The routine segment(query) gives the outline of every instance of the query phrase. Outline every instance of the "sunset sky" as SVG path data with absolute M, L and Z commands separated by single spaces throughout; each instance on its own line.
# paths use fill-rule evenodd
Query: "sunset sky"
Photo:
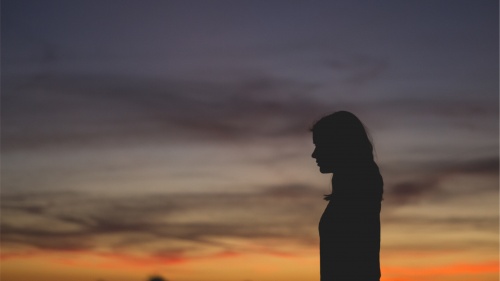
M 318 221 L 327 203 L 321 198 L 330 191 L 331 175 L 320 174 L 312 155 L 313 145 L 309 129 L 318 118 L 338 110 L 349 110 L 358 116 L 368 128 L 385 184 L 381 216 L 381 281 L 498 281 L 499 275 L 499 41 L 498 0 L 380 1 L 112 1 L 44 1 L 4 0 L 1 4 L 1 281 L 142 281 L 157 273 L 173 281 L 319 281 Z

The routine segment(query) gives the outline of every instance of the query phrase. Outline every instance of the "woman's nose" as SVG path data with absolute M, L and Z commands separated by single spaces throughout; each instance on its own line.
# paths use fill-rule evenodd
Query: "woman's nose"
M 316 149 L 314 149 L 312 154 L 311 155 L 312 158 L 316 158 Z

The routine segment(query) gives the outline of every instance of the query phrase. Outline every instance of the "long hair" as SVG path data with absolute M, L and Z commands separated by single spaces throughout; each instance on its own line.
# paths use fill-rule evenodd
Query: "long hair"
M 335 152 L 337 165 L 343 167 L 343 172 L 356 174 L 356 179 L 361 180 L 368 180 L 367 184 L 373 189 L 364 191 L 368 193 L 376 192 L 382 201 L 383 181 L 378 168 L 374 160 L 373 153 L 374 148 L 363 123 L 352 113 L 345 111 L 338 111 L 323 117 L 314 124 L 310 130 L 316 139 L 324 145 L 328 146 L 330 150 Z M 325 195 L 325 200 L 330 200 L 332 196 L 335 185 L 335 172 L 332 181 L 332 193 Z

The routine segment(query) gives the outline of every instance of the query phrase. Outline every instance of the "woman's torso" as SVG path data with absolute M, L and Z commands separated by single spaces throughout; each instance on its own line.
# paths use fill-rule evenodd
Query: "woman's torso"
M 367 193 L 355 194 L 344 193 L 339 192 L 333 194 L 319 222 L 321 273 L 321 281 L 341 281 L 346 280 L 371 281 L 380 279 L 380 263 L 379 259 L 380 243 L 380 217 L 381 203 L 379 197 L 374 194 Z

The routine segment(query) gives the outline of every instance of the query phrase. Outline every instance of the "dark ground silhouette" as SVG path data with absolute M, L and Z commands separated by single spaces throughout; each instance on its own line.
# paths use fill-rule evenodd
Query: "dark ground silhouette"
M 156 275 L 154 276 L 152 276 L 148 278 L 148 281 L 169 281 L 161 276 L 157 275 Z
M 155 275 L 148 277 L 147 281 L 169 281 L 169 280 L 159 275 Z M 95 281 L 105 281 L 105 279 L 98 279 Z

